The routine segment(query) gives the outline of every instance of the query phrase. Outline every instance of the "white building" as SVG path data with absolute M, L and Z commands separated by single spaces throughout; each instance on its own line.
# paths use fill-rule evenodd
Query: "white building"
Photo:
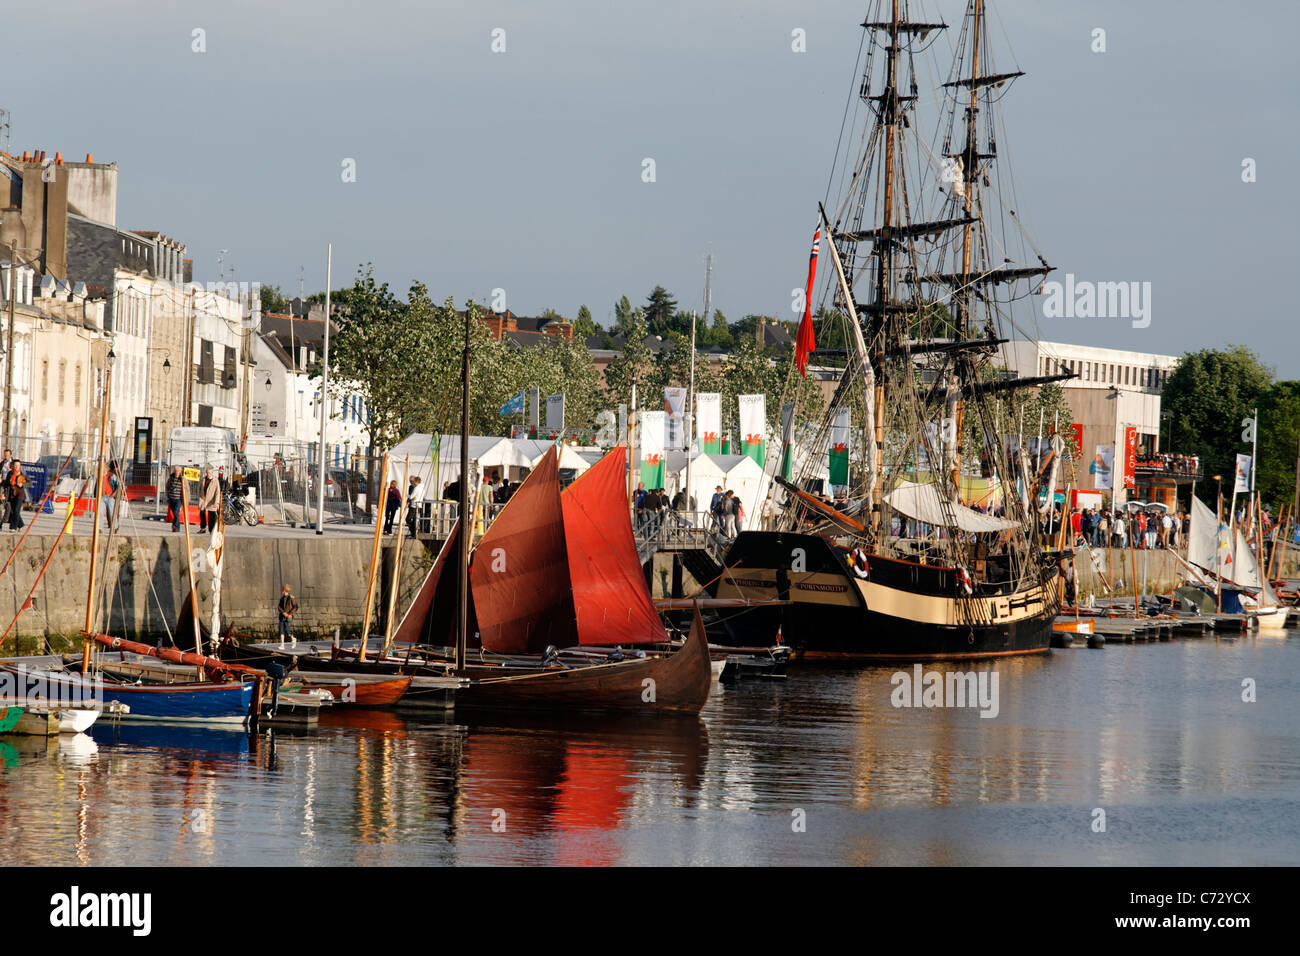
M 250 458 L 260 449 L 272 448 L 286 457 L 304 457 L 313 464 L 319 458 L 321 379 L 307 372 L 319 359 L 324 330 L 322 319 L 274 315 L 262 316 L 260 332 L 252 337 L 252 382 L 250 386 L 249 427 Z M 331 380 L 326 415 L 326 466 L 342 468 L 352 455 L 372 455 L 368 426 L 369 416 L 362 396 L 346 384 Z
M 1111 449 L 1114 465 L 1114 500 L 1119 503 L 1135 496 L 1124 492 L 1122 476 L 1126 428 L 1136 428 L 1140 456 L 1152 456 L 1161 450 L 1161 393 L 1170 373 L 1179 365 L 1180 357 L 1052 342 L 1013 341 L 1001 347 L 1006 367 L 1022 378 L 1072 373 L 1079 377 L 1060 383 L 1076 426 L 1082 426 L 1081 461 L 1076 463 L 1075 477 L 1081 490 L 1104 490 L 1105 477 L 1091 467 L 1100 450 Z M 1163 497 L 1138 484 L 1136 497 L 1147 498 Z

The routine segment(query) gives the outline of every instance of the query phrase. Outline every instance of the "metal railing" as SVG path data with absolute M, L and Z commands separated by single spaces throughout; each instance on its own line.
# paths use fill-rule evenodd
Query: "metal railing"
M 703 550 L 718 563 L 722 563 L 727 549 L 734 536 L 732 529 L 722 527 L 717 516 L 709 512 L 680 512 L 668 509 L 639 512 L 633 529 L 640 559 L 644 563 L 658 550 Z

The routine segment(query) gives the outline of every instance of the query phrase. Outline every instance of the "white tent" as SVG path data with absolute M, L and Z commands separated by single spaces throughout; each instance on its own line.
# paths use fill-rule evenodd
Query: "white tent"
M 725 490 L 732 490 L 741 501 L 746 517 L 745 525 L 749 528 L 756 528 L 761 505 L 768 492 L 770 478 L 751 457 L 738 455 L 701 454 L 691 459 L 689 496 L 695 499 L 695 511 L 707 511 L 718 484 Z M 684 486 L 686 478 L 686 453 L 679 451 L 668 451 L 665 457 L 665 489 L 671 498 Z
M 455 480 L 460 474 L 460 437 L 456 435 L 440 435 L 436 460 L 432 454 L 433 436 L 428 433 L 411 433 L 389 451 L 389 480 L 397 480 L 400 488 L 405 485 L 405 457 L 410 454 L 410 472 L 412 476 L 419 476 L 433 494 L 440 494 L 443 484 Z M 483 473 L 495 474 L 518 481 L 541 460 L 553 443 L 545 440 L 515 439 L 492 436 L 470 436 L 468 448 L 472 480 L 476 486 Z M 559 469 L 571 469 L 575 477 L 591 467 L 591 462 L 571 446 L 560 445 Z

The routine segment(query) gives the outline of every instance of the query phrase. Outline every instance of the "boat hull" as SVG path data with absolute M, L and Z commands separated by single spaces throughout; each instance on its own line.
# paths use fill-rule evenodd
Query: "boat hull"
M 121 718 L 135 722 L 146 721 L 160 723 L 198 724 L 242 724 L 247 720 L 255 686 L 252 682 L 230 682 L 226 683 L 164 684 L 104 684 L 103 694 L 106 704 L 117 700 L 131 709 Z
M 698 713 L 706 702 L 713 682 L 711 664 L 703 624 L 697 613 L 687 642 L 667 655 L 502 677 L 478 679 L 455 693 L 456 710 L 542 710 L 546 711 L 609 710 L 646 714 L 667 713 Z
M 377 707 L 390 706 L 400 701 L 409 690 L 412 680 L 409 676 L 383 680 L 375 680 L 350 678 L 346 675 L 331 676 L 303 673 L 300 678 L 303 689 L 321 689 L 329 692 L 336 702 L 359 707 Z
M 817 536 L 753 531 L 740 536 L 728 557 L 728 568 L 716 585 L 716 596 L 776 603 L 720 612 L 708 636 L 717 644 L 740 646 L 771 642 L 780 629 L 783 641 L 801 658 L 812 660 L 882 662 L 993 658 L 1050 652 L 1052 624 L 1060 605 L 1054 579 L 1020 589 L 963 594 L 952 569 L 872 556 L 865 575 L 853 572 L 827 541 Z

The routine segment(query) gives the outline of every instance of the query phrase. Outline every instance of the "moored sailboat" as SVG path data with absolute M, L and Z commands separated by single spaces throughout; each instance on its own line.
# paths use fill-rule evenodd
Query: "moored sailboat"
M 1036 501 L 1037 480 L 1021 448 L 1011 446 L 1000 398 L 1074 376 L 1056 375 L 1016 379 L 1000 374 L 999 352 L 1012 305 L 1027 294 L 1025 283 L 1052 270 L 1030 241 L 1037 262 L 1011 260 L 1012 244 L 994 231 L 1009 222 L 1020 231 L 1020 217 L 992 214 L 1001 197 L 991 183 L 998 150 L 991 117 L 1003 91 L 1021 72 L 998 72 L 989 62 L 984 0 L 970 1 L 949 80 L 937 91 L 942 109 L 934 146 L 920 138 L 917 111 L 919 58 L 946 24 L 911 20 L 907 0 L 878 0 L 863 26 L 868 33 L 857 95 L 866 103 L 861 152 L 831 178 L 847 185 L 831 217 L 822 208 L 817 234 L 826 236 L 834 270 L 828 293 L 846 348 L 825 354 L 844 363 L 831 405 L 815 434 L 805 435 L 802 473 L 785 473 L 785 507 L 775 530 L 740 532 L 711 591 L 717 597 L 790 602 L 720 614 L 710 638 L 722 644 L 763 644 L 780 630 L 799 655 L 831 659 L 881 661 L 992 657 L 1049 652 L 1052 621 L 1060 606 L 1059 555 L 1043 529 Z M 812 462 L 827 456 L 835 501 L 812 493 L 821 481 Z M 812 340 L 812 265 L 800 343 Z M 974 482 L 985 488 L 981 510 L 970 496 Z

